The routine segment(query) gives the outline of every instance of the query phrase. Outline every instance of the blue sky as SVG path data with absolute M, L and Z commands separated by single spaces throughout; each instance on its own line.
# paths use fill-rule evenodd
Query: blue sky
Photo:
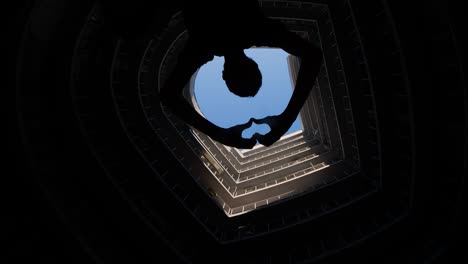
M 292 94 L 292 91 L 287 62 L 287 57 L 289 54 L 280 49 L 268 48 L 253 48 L 245 50 L 245 54 L 256 61 L 263 75 L 262 86 L 256 96 L 252 98 L 245 98 L 239 97 L 231 93 L 226 86 L 222 76 L 224 58 L 215 56 L 213 60 L 202 66 L 199 71 L 195 81 L 195 96 L 201 111 L 206 118 L 213 123 L 221 127 L 226 128 L 236 125 L 245 123 L 252 117 L 259 119 L 267 116 L 281 114 L 286 107 Z M 243 132 L 243 138 L 249 138 L 256 132 L 263 134 L 267 133 L 270 129 L 268 125 L 254 125 Z M 286 134 L 302 129 L 299 119 L 298 117 Z

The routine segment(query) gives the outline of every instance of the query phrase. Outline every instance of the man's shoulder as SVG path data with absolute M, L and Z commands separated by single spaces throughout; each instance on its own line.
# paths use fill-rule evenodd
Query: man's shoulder
M 263 27 L 272 31 L 279 30 L 287 30 L 285 24 L 278 19 L 274 19 L 265 17 L 265 18 L 262 22 Z
M 209 44 L 208 46 L 205 39 L 205 41 L 199 36 L 190 36 L 186 44 L 185 45 L 184 52 L 185 56 L 187 56 L 198 61 L 203 61 L 205 62 L 213 60 L 215 54 L 214 54 L 213 50 Z
M 256 41 L 266 45 L 264 46 L 268 46 L 268 43 L 273 39 L 274 39 L 277 34 L 288 30 L 282 22 L 278 20 L 267 18 L 265 18 L 265 19 L 258 23 L 258 25 L 256 28 L 256 32 L 255 37 Z

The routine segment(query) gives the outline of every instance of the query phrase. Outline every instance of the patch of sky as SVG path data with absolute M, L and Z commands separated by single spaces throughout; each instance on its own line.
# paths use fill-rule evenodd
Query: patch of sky
M 195 79 L 195 97 L 201 111 L 206 118 L 213 123 L 221 127 L 226 128 L 240 124 L 246 123 L 251 117 L 258 119 L 268 116 L 277 115 L 283 112 L 289 102 L 293 91 L 292 89 L 287 60 L 289 54 L 280 49 L 270 48 L 253 48 L 245 50 L 245 54 L 256 61 L 263 76 L 262 82 L 262 86 L 256 96 L 252 98 L 244 98 L 236 96 L 229 91 L 222 77 L 222 73 L 224 62 L 224 58 L 215 56 L 214 59 L 201 67 Z M 270 131 L 270 127 L 265 124 L 260 125 L 254 124 L 242 133 L 243 138 L 250 138 L 255 133 L 265 134 Z M 298 117 L 285 135 L 303 129 Z

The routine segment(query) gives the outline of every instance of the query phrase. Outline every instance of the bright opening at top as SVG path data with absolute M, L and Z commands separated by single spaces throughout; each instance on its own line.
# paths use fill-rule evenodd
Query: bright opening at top
M 194 87 L 194 95 L 200 109 L 205 118 L 215 124 L 221 127 L 226 128 L 245 123 L 252 117 L 258 119 L 272 115 L 277 115 L 283 112 L 287 105 L 291 97 L 293 91 L 288 67 L 287 58 L 289 54 L 280 49 L 272 48 L 252 48 L 244 51 L 246 55 L 256 61 L 262 74 L 262 85 L 256 96 L 245 98 L 236 96 L 229 91 L 222 77 L 222 73 L 224 62 L 224 58 L 215 56 L 214 59 L 201 67 L 196 77 Z M 265 134 L 271 130 L 267 124 L 258 125 L 254 123 L 250 128 L 244 131 L 242 135 L 245 138 L 250 138 L 255 133 Z M 285 135 L 301 130 L 302 126 L 298 117 Z

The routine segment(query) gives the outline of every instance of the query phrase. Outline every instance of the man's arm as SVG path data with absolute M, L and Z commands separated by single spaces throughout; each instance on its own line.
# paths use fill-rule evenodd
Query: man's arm
M 291 31 L 285 30 L 278 32 L 277 45 L 290 54 L 301 58 L 301 63 L 296 82 L 295 89 L 288 105 L 283 114 L 290 116 L 295 120 L 305 102 L 306 101 L 318 75 L 322 64 L 323 56 L 321 49 L 310 43 Z
M 253 119 L 245 124 L 226 129 L 217 126 L 207 120 L 197 112 L 194 109 L 183 97 L 183 89 L 197 69 L 209 61 L 213 59 L 213 55 L 210 55 L 202 49 L 200 49 L 189 42 L 184 50 L 180 55 L 177 63 L 173 71 L 160 91 L 160 97 L 161 103 L 167 107 L 172 112 L 185 122 L 219 142 L 231 146 L 241 148 L 252 148 L 256 143 L 256 139 L 244 139 L 241 137 L 242 131 L 252 125 Z
M 197 69 L 213 58 L 214 57 L 200 52 L 197 53 L 194 46 L 189 42 L 186 46 L 183 52 L 179 55 L 177 63 L 166 81 L 160 91 L 160 97 L 161 103 L 185 122 L 203 132 L 208 133 L 215 130 L 216 126 L 197 113 L 185 99 L 183 96 L 183 89 L 190 80 L 190 79 Z
M 286 108 L 283 113 L 277 116 L 272 116 L 254 121 L 259 124 L 263 123 L 267 123 L 271 126 L 271 131 L 263 136 L 256 134 L 255 136 L 262 145 L 269 146 L 275 142 L 290 128 L 308 97 L 318 75 L 322 64 L 323 55 L 321 49 L 310 43 L 296 34 L 286 29 L 280 22 L 272 21 L 272 25 L 267 32 L 265 44 L 272 47 L 278 47 L 290 54 L 301 58 L 301 63 L 294 91 L 292 96 Z

